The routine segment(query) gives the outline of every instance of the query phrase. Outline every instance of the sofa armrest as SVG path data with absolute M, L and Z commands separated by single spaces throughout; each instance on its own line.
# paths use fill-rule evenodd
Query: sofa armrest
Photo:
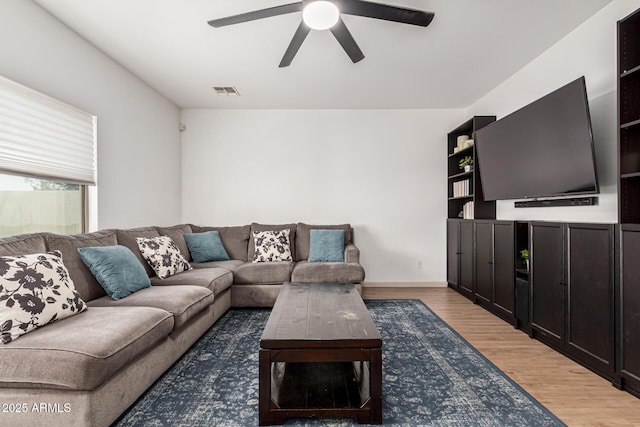
M 345 246 L 345 262 L 348 263 L 359 263 L 360 253 L 359 249 L 353 244 L 349 244 Z

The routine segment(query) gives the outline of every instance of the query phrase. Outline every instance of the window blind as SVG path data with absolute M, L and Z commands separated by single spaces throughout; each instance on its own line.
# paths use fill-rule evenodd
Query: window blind
M 92 115 L 0 76 L 0 171 L 11 173 L 59 180 L 83 184 L 95 184 L 97 175 L 96 166 L 96 117 Z

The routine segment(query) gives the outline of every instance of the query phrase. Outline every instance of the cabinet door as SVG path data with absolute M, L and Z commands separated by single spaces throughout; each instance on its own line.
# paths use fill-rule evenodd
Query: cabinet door
M 482 302 L 493 303 L 493 236 L 492 223 L 489 221 L 483 221 L 475 220 L 475 227 L 476 249 L 475 266 L 476 270 L 475 285 L 475 296 Z
M 621 351 L 621 362 L 620 371 L 625 386 L 633 389 L 640 394 L 640 259 L 640 226 L 622 225 L 620 249 L 621 249 L 621 257 L 620 292 L 619 299 L 621 305 L 619 318 L 621 325 L 620 341 Z
M 456 290 L 458 288 L 459 278 L 459 242 L 460 238 L 459 233 L 459 221 L 453 220 L 447 220 L 447 283 Z
M 505 314 L 511 319 L 514 315 L 515 288 L 514 265 L 514 253 L 515 249 L 514 236 L 514 225 L 510 222 L 495 222 L 493 226 L 494 252 L 493 264 L 494 276 L 494 307 Z
M 564 228 L 562 224 L 548 223 L 531 223 L 530 232 L 531 251 L 530 255 L 531 263 L 531 300 L 532 327 L 535 333 L 547 342 L 558 346 L 562 345 L 564 336 L 564 263 L 563 259 L 564 249 Z
M 568 257 L 567 304 L 566 308 L 567 314 L 566 344 L 573 355 L 595 369 L 610 377 L 614 374 L 614 356 L 613 291 L 614 276 L 613 245 L 613 226 L 605 224 L 592 225 L 586 224 L 570 224 L 567 229 Z
M 473 298 L 473 283 L 474 279 L 473 272 L 473 254 L 474 250 L 473 233 L 473 221 L 464 220 L 460 222 L 460 254 L 459 258 L 460 264 L 459 289 L 460 293 L 471 299 Z

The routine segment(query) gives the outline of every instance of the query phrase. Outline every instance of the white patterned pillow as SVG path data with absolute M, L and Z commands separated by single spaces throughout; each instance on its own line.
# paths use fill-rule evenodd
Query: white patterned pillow
M 253 234 L 255 250 L 253 261 L 255 263 L 259 262 L 282 261 L 293 261 L 292 257 L 290 243 L 290 229 L 282 229 L 284 230 L 270 231 L 253 231 Z
M 60 251 L 16 256 L 0 256 L 0 340 L 3 344 L 7 344 L 24 334 L 54 321 L 63 319 L 79 313 L 87 309 L 85 302 L 81 299 L 67 270 L 63 263 Z
M 191 270 L 192 268 L 189 263 L 184 257 L 177 246 L 171 238 L 167 236 L 162 236 L 151 238 L 135 238 L 142 255 L 154 271 L 159 278 L 163 279 L 184 271 Z

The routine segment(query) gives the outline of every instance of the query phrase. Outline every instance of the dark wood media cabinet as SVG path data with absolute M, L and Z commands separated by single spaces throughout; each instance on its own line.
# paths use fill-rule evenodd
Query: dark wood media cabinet
M 529 335 L 591 370 L 617 386 L 640 398 L 640 320 L 640 225 L 592 224 L 534 221 L 528 222 L 512 221 L 447 219 L 447 285 Z M 520 255 L 521 249 L 529 250 L 529 269 Z

